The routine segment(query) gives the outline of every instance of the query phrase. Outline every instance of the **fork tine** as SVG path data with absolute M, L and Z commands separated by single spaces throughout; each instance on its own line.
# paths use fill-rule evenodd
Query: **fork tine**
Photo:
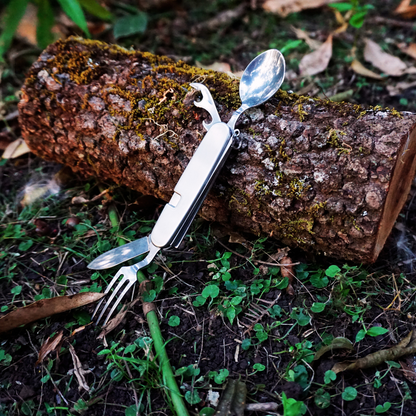
M 128 284 L 126 286 L 123 290 L 119 297 L 112 307 L 107 316 L 104 322 L 103 321 L 103 326 L 106 325 L 106 324 L 112 315 L 114 311 L 127 292 L 135 283 L 134 281 L 129 280 Z
M 109 284 L 104 292 L 104 294 L 107 294 L 117 281 L 119 279 L 120 275 L 124 274 L 122 271 L 123 268 L 120 268 Z M 104 297 L 105 298 L 101 299 L 96 308 L 92 316 L 92 320 L 93 320 L 95 316 L 100 309 L 101 306 L 106 299 L 108 298 Z
M 122 273 L 119 273 L 119 276 L 124 275 L 123 279 L 121 280 L 113 291 L 111 295 L 107 300 L 99 316 L 96 321 L 96 325 L 100 321 L 103 315 L 117 294 L 121 289 L 125 282 L 129 280 L 128 278 L 123 271 Z M 121 268 L 120 271 L 122 270 Z

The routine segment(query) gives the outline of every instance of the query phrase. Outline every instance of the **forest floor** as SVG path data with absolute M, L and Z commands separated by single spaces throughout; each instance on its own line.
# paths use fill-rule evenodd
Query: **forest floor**
M 221 396 L 228 379 L 239 379 L 247 386 L 247 403 L 277 402 L 277 409 L 244 414 L 273 415 L 415 415 L 416 402 L 416 355 L 397 356 L 376 354 L 370 357 L 371 368 L 334 373 L 334 364 L 357 359 L 395 346 L 414 329 L 416 282 L 414 263 L 416 248 L 416 191 L 413 187 L 407 202 L 377 262 L 371 266 L 349 264 L 295 250 L 288 253 L 295 265 L 294 296 L 286 290 L 288 283 L 276 266 L 261 264 L 285 248 L 275 240 L 261 236 L 225 236 L 215 225 L 196 219 L 180 250 L 166 250 L 144 272 L 156 282 L 153 295 L 170 360 L 191 415 L 213 414 L 217 392 Z M 37 300 L 89 291 L 102 292 L 118 268 L 93 273 L 86 265 L 98 255 L 118 245 L 119 238 L 129 241 L 148 235 L 164 203 L 112 184 L 74 177 L 60 166 L 28 154 L 15 159 L 0 160 L 0 303 L 2 315 Z M 416 81 L 415 73 L 375 80 L 351 71 L 352 53 L 363 63 L 364 38 L 369 37 L 384 49 L 412 66 L 414 62 L 395 45 L 415 41 L 416 23 L 391 14 L 400 1 L 386 0 L 369 9 L 362 28 L 351 27 L 334 37 L 332 58 L 325 71 L 313 76 L 299 76 L 299 61 L 312 50 L 305 41 L 298 39 L 291 27 L 302 28 L 312 39 L 324 42 L 339 25 L 330 7 L 293 13 L 285 18 L 248 6 L 237 18 L 211 30 L 199 26 L 222 11 L 239 7 L 240 1 L 216 1 L 206 5 L 177 1 L 163 11 L 148 11 L 149 25 L 143 35 L 118 40 L 120 44 L 204 65 L 227 63 L 234 73 L 241 71 L 256 54 L 271 47 L 283 50 L 289 75 L 281 88 L 315 96 L 338 97 L 362 104 L 416 112 L 416 89 L 402 86 Z M 99 339 L 100 327 L 89 325 L 95 304 L 49 317 L 0 336 L 0 415 L 86 414 L 173 415 L 163 379 L 150 347 L 152 338 L 138 301 L 114 330 Z M 1 71 L 0 140 L 3 145 L 19 137 L 17 104 L 25 73 L 41 52 L 16 40 Z M 58 354 L 54 351 L 36 366 L 39 350 L 46 340 L 61 331 L 66 339 Z M 69 344 L 81 363 L 87 388 L 81 386 Z M 109 221 L 108 210 L 116 208 L 121 224 L 114 227 Z M 262 315 L 248 331 L 249 315 L 255 308 Z M 96 36 L 103 41 L 115 42 L 109 30 Z M 95 197 L 108 188 L 111 198 Z M 327 345 L 326 354 L 315 354 Z

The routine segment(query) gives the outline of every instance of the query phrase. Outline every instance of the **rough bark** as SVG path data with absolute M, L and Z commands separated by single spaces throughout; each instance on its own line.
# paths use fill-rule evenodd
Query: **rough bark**
M 241 148 L 233 151 L 200 212 L 204 218 L 257 234 L 266 233 L 293 247 L 298 246 L 330 256 L 361 262 L 371 262 L 376 259 L 406 198 L 415 170 L 416 136 L 416 115 L 379 108 L 365 109 L 357 105 L 319 100 L 279 91 L 268 103 L 245 114 L 239 121 Z M 175 185 L 204 134 L 202 120 L 209 117 L 205 111 L 194 106 L 195 93 L 189 86 L 189 82 L 203 82 L 209 87 L 218 105 L 221 118 L 226 121 L 239 105 L 238 82 L 227 75 L 199 69 L 161 57 L 96 42 L 74 38 L 51 45 L 32 66 L 23 89 L 23 97 L 19 106 L 23 136 L 34 153 L 44 158 L 68 165 L 75 171 L 126 185 L 145 194 L 151 194 L 168 201 Z

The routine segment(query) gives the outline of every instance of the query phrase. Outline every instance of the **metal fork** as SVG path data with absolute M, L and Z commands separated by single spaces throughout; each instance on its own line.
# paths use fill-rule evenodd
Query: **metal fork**
M 96 320 L 97 325 L 106 311 L 114 300 L 114 303 L 107 315 L 106 319 L 104 320 L 103 325 L 106 324 L 121 301 L 130 288 L 137 282 L 137 272 L 151 263 L 156 254 L 161 249 L 152 244 L 148 255 L 141 261 L 133 265 L 120 268 L 107 287 L 104 293 L 106 294 L 110 292 L 114 285 L 118 282 L 111 295 L 108 299 L 105 297 L 99 302 L 92 316 L 93 320 L 97 314 L 105 300 L 105 304 L 101 312 Z M 123 287 L 123 290 L 120 292 Z

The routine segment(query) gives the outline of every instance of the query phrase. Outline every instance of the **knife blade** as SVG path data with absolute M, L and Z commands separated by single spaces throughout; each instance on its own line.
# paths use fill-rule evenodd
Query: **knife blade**
M 88 264 L 87 268 L 94 270 L 101 270 L 113 267 L 119 264 L 143 254 L 147 253 L 150 249 L 150 236 L 147 236 L 108 251 L 99 256 L 90 263 Z

